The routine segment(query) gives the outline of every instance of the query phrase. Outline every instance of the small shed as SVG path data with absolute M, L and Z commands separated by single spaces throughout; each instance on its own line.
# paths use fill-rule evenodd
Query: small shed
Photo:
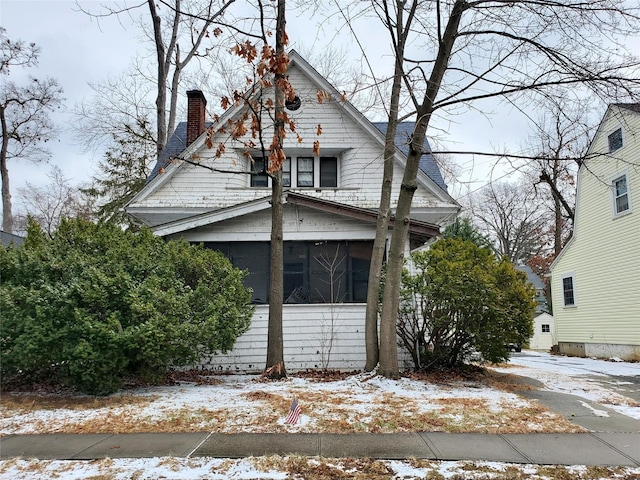
M 529 342 L 529 348 L 533 350 L 538 350 L 549 351 L 553 345 L 557 343 L 555 331 L 554 317 L 546 313 L 542 313 L 534 318 L 534 333 Z

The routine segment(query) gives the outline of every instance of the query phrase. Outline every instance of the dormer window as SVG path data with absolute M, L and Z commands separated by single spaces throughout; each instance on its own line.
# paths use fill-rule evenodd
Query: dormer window
M 282 177 L 283 187 L 304 189 L 313 188 L 337 188 L 339 180 L 338 165 L 338 158 L 334 156 L 324 156 L 320 157 L 310 156 L 297 156 L 295 157 L 287 157 L 282 166 Z M 259 157 L 254 159 L 254 163 L 251 167 L 252 175 L 251 174 L 250 186 L 254 188 L 268 188 L 271 183 L 268 176 L 265 171 L 265 164 L 263 158 Z

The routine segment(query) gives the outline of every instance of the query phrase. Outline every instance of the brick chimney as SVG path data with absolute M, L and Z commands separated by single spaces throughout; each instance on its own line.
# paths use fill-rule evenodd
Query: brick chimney
M 188 101 L 187 124 L 186 146 L 188 146 L 204 132 L 206 127 L 205 118 L 205 109 L 207 102 L 203 92 L 199 90 L 191 90 L 187 92 Z

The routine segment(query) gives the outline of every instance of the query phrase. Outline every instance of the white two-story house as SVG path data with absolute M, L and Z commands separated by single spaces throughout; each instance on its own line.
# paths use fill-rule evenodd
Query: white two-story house
M 371 123 L 303 59 L 292 51 L 287 75 L 298 96 L 285 106 L 301 140 L 292 134 L 287 136 L 284 147 L 287 158 L 283 166 L 284 196 L 284 295 L 283 320 L 285 365 L 290 370 L 313 368 L 354 369 L 364 367 L 364 323 L 369 266 L 375 231 L 383 170 L 384 125 Z M 239 338 L 233 351 L 204 360 L 209 367 L 238 371 L 260 371 L 265 367 L 269 293 L 271 211 L 271 180 L 264 171 L 264 161 L 259 150 L 252 151 L 253 163 L 245 154 L 246 148 L 241 141 L 233 141 L 217 127 L 242 116 L 245 106 L 240 104 L 231 108 L 213 123 L 212 149 L 207 147 L 205 116 L 206 100 L 200 91 L 189 91 L 188 120 L 179 125 L 159 159 L 147 184 L 126 207 L 126 213 L 164 238 L 183 238 L 223 252 L 235 265 L 250 272 L 244 283 L 252 289 L 255 312 L 250 330 Z M 457 215 L 460 206 L 449 194 L 432 155 L 426 153 L 422 158 L 418 189 L 415 193 L 407 252 L 430 241 Z M 393 199 L 397 198 L 412 124 L 402 123 L 397 134 Z M 225 143 L 225 151 L 216 157 L 215 146 Z M 314 142 L 319 142 L 321 151 L 314 153 Z M 181 159 L 195 160 L 200 166 Z

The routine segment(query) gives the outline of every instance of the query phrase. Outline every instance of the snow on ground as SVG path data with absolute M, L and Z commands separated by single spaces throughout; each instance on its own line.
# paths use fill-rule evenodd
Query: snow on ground
M 361 374 L 329 382 L 316 382 L 307 378 L 293 377 L 275 382 L 259 382 L 260 376 L 240 375 L 219 376 L 220 384 L 214 385 L 184 384 L 180 386 L 161 386 L 128 391 L 123 395 L 149 399 L 144 403 L 123 404 L 119 406 L 107 405 L 101 408 L 66 408 L 27 410 L 20 412 L 1 410 L 0 435 L 63 432 L 94 421 L 100 424 L 101 431 L 110 432 L 110 424 L 138 426 L 163 423 L 167 425 L 175 418 L 175 423 L 189 421 L 191 431 L 204 430 L 222 433 L 252 432 L 322 432 L 331 427 L 331 422 L 341 421 L 353 426 L 353 431 L 379 431 L 382 409 L 395 407 L 411 409 L 408 413 L 431 413 L 447 417 L 450 424 L 464 421 L 456 411 L 446 413 L 444 409 L 457 399 L 464 399 L 469 405 L 473 402 L 496 414 L 530 406 L 531 402 L 511 393 L 494 389 L 472 381 L 438 385 L 405 378 L 395 381 L 368 374 Z M 302 407 L 302 414 L 297 425 L 284 424 L 287 411 L 293 398 L 297 398 Z M 543 424 L 530 426 L 534 431 L 543 429 Z M 478 429 L 487 427 L 479 424 Z
M 224 480 L 228 479 L 247 480 L 304 479 L 316 474 L 316 478 L 368 478 L 374 476 L 371 472 L 360 473 L 353 465 L 353 459 L 343 462 L 338 459 L 307 459 L 279 457 L 236 459 L 186 458 L 162 457 L 143 459 L 107 459 L 95 461 L 43 461 L 22 459 L 0 462 L 0 480 L 48 480 L 55 478 L 66 480 L 104 479 L 115 480 L 201 480 Z M 552 478 L 567 478 L 597 480 L 621 480 L 636 479 L 640 474 L 640 467 L 604 467 L 519 465 L 495 462 L 431 461 L 368 461 L 374 463 L 375 479 L 405 480 L 433 478 L 480 480 L 507 478 L 516 478 L 520 480 L 548 480 Z M 288 461 L 295 465 L 289 472 L 285 466 Z M 301 471 L 299 465 L 307 468 Z
M 179 387 L 156 387 L 137 390 L 126 394 L 149 398 L 148 404 L 108 407 L 93 410 L 55 409 L 14 415 L 1 410 L 0 435 L 49 431 L 52 425 L 64 430 L 64 425 L 85 421 L 91 416 L 113 418 L 130 415 L 139 421 L 165 417 L 176 411 L 216 410 L 233 406 L 229 420 L 220 421 L 213 429 L 220 432 L 247 431 L 275 431 L 312 432 L 321 429 L 318 419 L 325 415 L 322 404 L 333 399 L 348 406 L 348 415 L 363 421 L 380 400 L 391 397 L 412 401 L 423 410 L 434 408 L 433 399 L 462 398 L 480 400 L 496 411 L 507 405 L 526 405 L 527 401 L 513 394 L 471 383 L 432 384 L 405 378 L 395 381 L 364 374 L 328 383 L 320 383 L 294 377 L 281 382 L 255 383 L 256 377 L 239 375 L 219 377 L 224 381 L 219 385 L 200 385 L 184 384 Z M 13 459 L 0 462 L 0 479 L 24 480 L 107 478 L 115 480 L 126 479 L 271 479 L 304 478 L 287 472 L 287 462 L 297 461 L 284 457 L 228 459 L 159 457 L 143 459 L 108 459 L 92 461 L 44 461 L 32 459 Z M 497 371 L 530 377 L 541 381 L 546 389 L 579 395 L 589 400 L 604 404 L 634 418 L 640 418 L 640 406 L 631 406 L 634 402 L 591 380 L 591 376 L 640 377 L 640 364 L 551 356 L 545 353 L 527 352 L 513 357 L 508 366 L 496 367 Z M 544 467 L 487 462 L 384 461 L 380 463 L 389 473 L 379 478 L 400 479 L 457 477 L 472 479 L 501 478 L 505 471 L 519 472 L 519 478 L 532 480 L 548 478 L 548 468 L 565 469 L 558 478 L 580 478 L 587 467 Z M 304 411 L 297 425 L 284 425 L 284 417 L 292 397 L 306 395 L 312 404 L 305 407 L 317 410 L 314 415 Z M 255 426 L 263 424 L 266 414 L 260 407 L 260 397 L 273 398 L 283 396 L 284 410 L 265 423 L 265 430 L 257 430 Z M 589 472 L 589 479 L 640 478 L 640 468 L 603 469 L 599 472 Z M 308 459 L 310 465 L 322 463 L 345 473 L 344 477 L 349 478 L 353 471 L 338 460 Z
M 520 355 L 513 355 L 507 367 L 491 367 L 496 371 L 524 376 L 538 380 L 544 384 L 544 389 L 561 393 L 576 395 L 591 401 L 602 404 L 622 414 L 640 420 L 640 403 L 622 395 L 613 389 L 614 385 L 634 385 L 636 389 L 640 387 L 640 363 L 635 363 L 588 358 L 556 356 L 541 352 L 527 351 Z M 596 381 L 600 378 L 606 379 L 611 388 Z M 628 381 L 628 377 L 636 377 L 635 384 Z

